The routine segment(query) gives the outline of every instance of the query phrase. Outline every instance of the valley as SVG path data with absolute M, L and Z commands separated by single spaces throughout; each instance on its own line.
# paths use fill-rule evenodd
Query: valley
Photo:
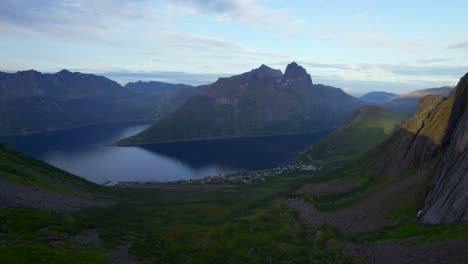
M 100 186 L 17 152 L 1 147 L 0 174 L 4 189 L 0 194 L 3 209 L 0 209 L 1 259 L 20 262 L 59 263 L 64 260 L 97 263 L 148 263 L 221 262 L 357 263 L 464 263 L 468 258 L 468 224 L 464 220 L 467 203 L 462 204 L 466 177 L 465 146 L 467 82 L 466 75 L 448 98 L 430 94 L 422 98 L 417 113 L 404 122 L 401 116 L 373 106 L 364 106 L 357 110 L 333 133 L 325 134 L 314 144 L 300 153 L 296 161 L 285 167 L 211 177 L 194 180 L 171 181 L 167 183 L 139 183 L 108 187 Z M 456 173 L 459 191 L 444 192 L 451 179 L 443 179 L 447 172 L 446 165 Z M 422 195 L 434 179 L 434 189 L 426 196 Z M 437 201 L 446 195 L 453 196 L 446 202 L 441 204 Z M 253 139 L 270 139 L 278 145 L 278 137 L 262 137 Z M 131 129 L 117 135 L 121 137 L 138 131 Z M 452 213 L 435 214 L 446 210 Z M 107 137 L 105 142 L 114 142 Z
M 468 264 L 468 1 L 447 1 L 197 0 L 1 0 L 0 11 L 0 264 Z

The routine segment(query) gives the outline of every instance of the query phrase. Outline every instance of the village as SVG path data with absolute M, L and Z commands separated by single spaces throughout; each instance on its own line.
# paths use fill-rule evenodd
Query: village
M 285 166 L 262 170 L 244 172 L 228 174 L 222 174 L 211 176 L 207 176 L 200 179 L 180 180 L 176 181 L 154 182 L 138 182 L 128 181 L 115 183 L 114 186 L 121 187 L 133 186 L 143 184 L 178 184 L 182 185 L 195 184 L 215 184 L 238 185 L 252 184 L 253 183 L 262 182 L 272 178 L 296 172 L 316 172 L 322 169 L 322 167 L 309 164 L 296 163 Z

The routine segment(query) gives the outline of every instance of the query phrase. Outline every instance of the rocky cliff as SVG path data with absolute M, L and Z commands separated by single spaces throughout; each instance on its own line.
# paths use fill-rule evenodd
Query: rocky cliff
M 421 212 L 419 221 L 423 224 L 432 224 L 449 223 L 461 220 L 468 220 L 468 112 L 466 111 L 468 102 L 468 73 L 460 81 L 449 97 L 445 98 L 437 95 L 429 95 L 422 98 L 417 112 L 413 117 L 406 121 L 400 130 L 381 148 L 382 152 L 375 165 L 375 169 L 378 174 L 388 176 L 396 176 L 408 172 L 428 174 L 432 185 L 425 199 L 424 207 Z
M 468 73 L 461 80 L 457 87 L 448 100 L 451 106 L 450 119 L 446 135 L 443 142 L 444 148 L 444 152 L 442 156 L 433 178 L 433 186 L 426 199 L 424 207 L 421 213 L 420 223 L 429 224 L 450 223 L 456 221 L 468 221 L 468 113 L 467 109 L 468 101 Z

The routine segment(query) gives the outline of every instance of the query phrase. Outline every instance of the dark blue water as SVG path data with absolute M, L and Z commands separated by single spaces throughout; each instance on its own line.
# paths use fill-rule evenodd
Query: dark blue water
M 306 146 L 324 137 L 327 133 L 250 138 L 242 138 L 176 143 L 167 143 L 141 146 L 123 147 L 109 146 L 112 142 L 136 133 L 146 128 L 149 124 L 133 123 L 122 123 L 118 124 L 104 124 L 59 131 L 36 134 L 0 137 L 0 142 L 58 167 L 97 183 L 125 181 L 170 181 L 184 179 L 195 179 L 220 174 L 270 168 L 285 165 L 294 159 L 295 154 Z

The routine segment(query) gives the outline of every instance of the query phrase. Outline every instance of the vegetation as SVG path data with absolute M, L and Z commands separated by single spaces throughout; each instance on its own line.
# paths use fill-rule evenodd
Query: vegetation
M 351 118 L 343 125 L 325 139 L 313 145 L 304 151 L 299 155 L 298 160 L 302 162 L 322 165 L 325 164 L 332 164 L 349 161 L 357 158 L 381 143 L 393 134 L 399 127 L 404 119 L 401 115 L 373 106 L 364 106 L 355 112 Z
M 83 196 L 83 192 L 95 193 L 101 190 L 101 187 L 82 178 L 71 174 L 65 171 L 59 169 L 48 164 L 17 152 L 0 145 L 0 179 L 4 179 L 32 187 L 42 188 L 48 190 L 75 196 Z
M 264 65 L 259 68 L 243 74 L 226 78 L 222 78 L 202 89 L 195 95 L 191 97 L 179 108 L 171 114 L 154 125 L 136 135 L 122 140 L 116 143 L 122 145 L 191 140 L 228 137 L 275 135 L 324 131 L 330 130 L 336 127 L 345 120 L 347 116 L 362 104 L 356 99 L 344 93 L 341 89 L 322 85 L 313 84 L 311 78 L 304 69 L 295 63 L 290 63 L 284 75 L 280 71 L 272 69 Z

